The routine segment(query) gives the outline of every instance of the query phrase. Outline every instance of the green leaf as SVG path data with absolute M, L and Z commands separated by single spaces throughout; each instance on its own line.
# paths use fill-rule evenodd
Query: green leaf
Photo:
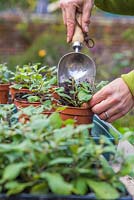
M 103 170 L 104 176 L 107 178 L 114 177 L 112 176 L 116 175 L 113 169 L 106 159 L 102 156 L 101 156 L 100 160 Z
M 47 100 L 41 103 L 43 103 L 43 108 L 46 110 L 51 110 L 52 108 L 52 101 L 51 100 Z
M 8 189 L 13 189 L 17 187 L 19 183 L 16 181 L 11 181 L 9 183 L 8 181 L 5 185 L 5 188 Z
M 49 164 L 50 165 L 63 164 L 71 164 L 73 162 L 73 158 L 69 158 L 65 157 L 62 158 L 61 156 L 60 158 L 56 158 L 56 159 L 50 161 Z
M 27 183 L 23 183 L 13 182 L 11 183 L 6 185 L 6 188 L 9 189 L 7 193 L 9 195 L 13 195 L 19 193 L 21 193 L 25 188 L 29 187 L 34 183 L 29 182 Z
M 30 103 L 39 101 L 41 99 L 37 96 L 30 96 L 28 97 L 27 98 L 29 103 L 30 101 Z
M 74 119 L 68 119 L 64 121 L 64 125 L 74 125 L 75 121 Z
M 132 163 L 134 163 L 134 156 L 130 154 L 130 156 L 129 154 L 126 158 L 125 156 L 125 159 L 122 165 L 121 169 L 119 173 L 121 177 L 124 176 L 132 174 L 130 173 L 134 174 L 134 168 Z
M 119 198 L 119 194 L 115 188 L 113 186 L 106 182 L 96 181 L 91 180 L 87 180 L 87 183 L 91 189 L 95 192 L 96 197 L 100 199 L 110 199 L 110 200 Z
M 10 87 L 17 89 L 21 89 L 23 87 L 22 84 L 14 84 Z
M 50 123 L 53 127 L 53 128 L 57 129 L 55 128 L 60 128 L 62 125 L 62 120 L 58 112 L 57 114 L 56 112 L 52 114 L 51 114 L 49 118 L 50 122 Z
M 6 167 L 4 171 L 2 180 L 4 181 L 8 180 L 12 180 L 16 178 L 20 173 L 22 169 L 26 167 L 28 165 L 25 163 L 13 163 L 15 164 L 11 164 Z
M 60 93 L 59 91 L 58 95 L 62 97 L 67 98 L 71 100 L 72 98 L 68 95 L 64 93 Z
M 77 126 L 74 131 L 74 133 L 82 133 L 84 131 L 88 131 L 88 129 L 93 127 L 93 124 L 89 124 L 85 125 L 84 124 Z
M 92 97 L 92 95 L 88 93 L 83 90 L 82 90 L 78 93 L 78 97 L 79 101 L 84 102 L 88 102 Z
M 30 193 L 35 194 L 41 194 L 48 193 L 49 187 L 48 189 L 48 185 L 45 181 L 41 183 L 39 183 L 37 184 L 32 187 Z
M 41 177 L 46 179 L 48 182 L 48 184 L 52 192 L 56 194 L 60 194 L 67 195 L 71 194 L 71 193 L 73 190 L 73 185 L 64 181 L 63 177 L 60 174 L 56 173 L 42 173 Z
M 88 187 L 87 183 L 86 178 L 83 178 L 81 177 L 77 179 L 74 183 L 75 183 L 75 187 L 77 192 L 77 194 L 83 195 L 87 193 L 88 189 Z

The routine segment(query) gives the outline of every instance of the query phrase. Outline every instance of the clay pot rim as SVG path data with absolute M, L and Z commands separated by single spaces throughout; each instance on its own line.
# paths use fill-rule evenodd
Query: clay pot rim
M 65 107 L 65 109 L 71 109 L 80 110 L 84 110 L 91 109 L 90 105 L 89 107 L 75 107 L 71 106 L 59 105 L 58 103 L 57 107 Z M 63 111 L 64 111 L 64 110 L 63 109 Z
M 0 86 L 10 86 L 12 84 L 8 83 L 0 83 Z
M 28 90 L 31 91 L 27 88 L 22 88 L 18 89 L 13 87 L 13 85 L 10 85 L 10 89 L 19 90 Z

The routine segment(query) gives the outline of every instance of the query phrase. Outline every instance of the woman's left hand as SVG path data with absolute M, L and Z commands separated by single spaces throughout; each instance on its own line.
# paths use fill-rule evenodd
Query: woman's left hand
M 90 106 L 92 107 L 92 111 L 96 114 L 103 120 L 107 121 L 108 122 L 112 122 L 123 116 L 131 110 L 134 105 L 134 98 L 131 93 L 128 87 L 122 78 L 118 78 L 116 79 L 104 87 L 94 95 L 90 102 Z

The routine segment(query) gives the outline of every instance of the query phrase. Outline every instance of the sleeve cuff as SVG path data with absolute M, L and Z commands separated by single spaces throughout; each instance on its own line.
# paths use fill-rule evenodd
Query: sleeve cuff
M 130 91 L 134 97 L 134 70 L 132 71 L 127 74 L 125 74 L 121 75 L 121 77 L 127 85 L 130 90 Z

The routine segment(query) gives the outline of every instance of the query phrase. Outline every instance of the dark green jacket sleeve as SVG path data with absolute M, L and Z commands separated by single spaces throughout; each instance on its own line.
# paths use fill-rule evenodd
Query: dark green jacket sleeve
M 121 77 L 125 82 L 127 85 L 129 89 L 133 96 L 134 96 L 134 70 L 132 71 L 127 74 L 123 74 Z
M 96 6 L 104 11 L 116 14 L 127 15 L 129 15 L 134 16 L 134 0 L 95 0 L 95 4 Z

